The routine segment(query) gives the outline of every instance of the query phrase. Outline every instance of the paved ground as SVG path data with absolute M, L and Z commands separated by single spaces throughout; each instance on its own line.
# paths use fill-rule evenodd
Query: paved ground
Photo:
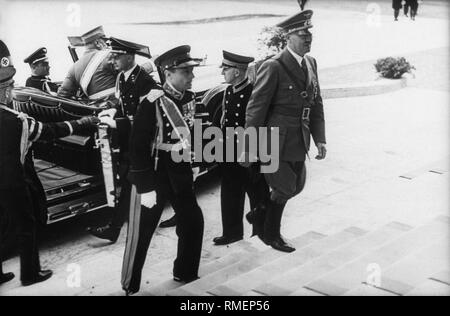
M 324 162 L 308 161 L 308 185 L 302 195 L 292 200 L 287 207 L 282 230 L 288 238 L 312 230 L 329 235 L 353 224 L 368 230 L 393 220 L 416 226 L 440 214 L 448 214 L 449 204 L 448 160 L 449 156 L 448 127 L 448 51 L 447 20 L 429 18 L 425 6 L 415 25 L 406 20 L 394 25 L 388 11 L 381 17 L 385 23 L 381 28 L 370 28 L 365 23 L 366 11 L 350 10 L 335 11 L 321 3 L 316 13 L 317 20 L 314 53 L 322 63 L 321 72 L 322 84 L 338 84 L 343 82 L 366 81 L 375 78 L 370 66 L 376 58 L 400 54 L 405 55 L 417 68 L 416 77 L 406 89 L 378 96 L 325 100 L 329 154 Z M 87 224 L 104 220 L 105 213 L 87 216 L 67 223 L 58 224 L 45 231 L 42 246 L 42 261 L 44 266 L 55 269 L 56 275 L 50 284 L 27 288 L 20 288 L 17 279 L 0 289 L 0 295 L 33 294 L 65 295 L 81 294 L 86 295 L 111 294 L 120 290 L 119 277 L 125 237 L 125 229 L 116 245 L 108 245 L 89 236 L 82 231 Z M 199 202 L 205 213 L 204 264 L 215 258 L 218 252 L 210 240 L 221 233 L 218 180 L 213 174 L 198 184 Z M 173 229 L 158 229 L 151 247 L 146 265 L 148 288 L 156 270 L 169 267 L 174 256 L 176 236 Z M 256 32 L 261 26 L 277 19 L 257 19 L 252 21 L 235 22 L 229 32 L 225 30 L 217 33 L 226 23 L 210 24 L 205 37 L 217 51 L 225 39 L 236 38 L 234 45 L 250 46 L 248 37 L 233 33 L 239 26 Z M 240 11 L 265 13 L 270 12 L 285 14 L 294 6 L 282 2 L 278 5 L 264 3 L 256 5 L 246 1 Z M 196 1 L 192 3 L 194 9 L 174 13 L 173 19 L 200 18 L 211 9 L 209 2 Z M 72 263 L 82 265 L 82 288 L 69 288 L 66 283 Z M 218 2 L 216 16 L 237 14 L 236 6 L 230 8 L 230 3 Z M 40 44 L 32 37 L 33 43 L 26 47 L 17 39 L 13 39 L 14 50 L 23 54 L 32 46 Z M 186 41 L 199 41 L 194 35 L 201 26 L 186 27 Z M 18 259 L 13 258 L 5 263 L 6 270 L 18 273 Z M 124 7 L 111 6 L 104 18 L 107 22 Z M 138 37 L 145 32 L 153 35 L 152 31 L 129 26 L 126 31 L 135 30 Z M 335 24 L 343 19 L 341 33 L 330 32 Z M 142 21 L 148 20 L 148 16 L 136 10 L 136 19 Z M 119 31 L 122 26 L 108 23 L 108 29 Z M 67 27 L 55 32 L 64 40 L 62 34 L 67 34 Z M 23 3 L 10 4 L 10 9 L 20 9 Z M 55 40 L 50 40 L 55 50 L 60 50 Z M 427 172 L 432 169 L 443 170 L 442 174 Z M 158 13 L 165 12 L 166 7 L 156 7 Z M 168 217 L 173 212 L 169 208 L 162 217 Z M 406 32 L 410 32 L 406 40 L 399 42 Z M 45 8 L 35 8 L 40 13 L 45 14 Z M 27 30 L 24 26 L 18 33 L 23 35 Z M 64 10 L 64 6 L 54 3 L 57 8 Z M 163 15 L 156 15 L 155 20 L 161 20 Z M 170 2 L 172 10 L 178 2 Z M 163 46 L 154 37 L 155 45 Z M 149 36 L 148 43 L 153 42 L 153 36 Z M 93 20 L 93 15 L 89 14 L 87 18 Z M 441 250 L 448 251 L 448 245 Z M 217 58 L 212 52 L 211 59 Z M 335 48 L 331 53 L 329 47 Z

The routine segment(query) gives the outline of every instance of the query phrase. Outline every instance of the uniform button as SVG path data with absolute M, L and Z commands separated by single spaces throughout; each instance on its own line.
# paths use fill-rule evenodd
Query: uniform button
M 237 122 L 234 124 L 237 126 L 239 126 L 239 123 Z
M 236 115 L 237 118 L 239 115 L 239 113 L 234 114 Z
M 293 89 L 293 87 L 291 86 L 289 86 L 289 89 Z
M 224 121 L 228 122 L 228 119 L 227 119 Z
M 230 103 L 228 102 L 230 101 L 226 101 L 226 104 Z
M 169 127 L 170 125 L 170 123 L 166 123 L 166 127 Z
M 240 98 L 244 98 L 244 95 L 240 95 Z
M 170 137 L 171 135 L 171 133 L 167 133 L 167 136 Z
M 237 107 L 240 107 L 240 104 L 237 104 Z

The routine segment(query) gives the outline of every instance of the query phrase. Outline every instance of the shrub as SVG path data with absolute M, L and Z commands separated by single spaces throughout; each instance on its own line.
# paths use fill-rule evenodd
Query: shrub
M 258 40 L 258 49 L 263 59 L 268 56 L 276 54 L 283 50 L 287 43 L 287 38 L 285 32 L 281 28 L 275 27 L 264 27 L 260 33 L 260 36 Z
M 396 58 L 392 57 L 386 57 L 388 58 L 378 59 L 375 65 L 376 71 L 380 73 L 381 76 L 386 78 L 393 79 L 397 79 L 401 78 L 404 73 L 410 73 L 415 67 L 413 66 L 403 57 Z

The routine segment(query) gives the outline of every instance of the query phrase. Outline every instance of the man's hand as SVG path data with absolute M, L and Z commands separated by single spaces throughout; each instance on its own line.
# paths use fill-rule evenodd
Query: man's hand
M 146 193 L 145 193 L 141 195 L 141 205 L 142 205 L 150 209 L 151 208 L 156 204 L 156 192 L 154 191 Z
M 99 123 L 100 121 L 97 117 L 93 116 L 85 116 L 87 117 L 82 117 L 82 118 L 76 121 L 79 125 L 86 126 L 86 125 L 90 126 L 91 125 L 95 125 Z
M 243 152 L 239 158 L 238 157 L 238 162 L 241 166 L 245 168 L 249 168 L 253 163 L 257 161 L 257 157 L 253 157 L 253 159 L 251 159 L 250 153 L 246 152 Z
M 317 143 L 318 154 L 315 158 L 318 160 L 322 160 L 325 159 L 327 151 L 326 149 L 326 145 L 323 143 Z
M 109 116 L 104 116 L 100 117 L 100 122 L 107 125 L 111 128 L 116 129 L 117 127 L 116 121 L 111 117 Z

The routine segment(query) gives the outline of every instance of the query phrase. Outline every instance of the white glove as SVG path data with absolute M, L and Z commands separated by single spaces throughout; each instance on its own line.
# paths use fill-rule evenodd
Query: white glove
M 116 122 L 112 117 L 108 116 L 99 116 L 100 122 L 103 124 L 105 124 L 114 129 L 118 127 L 117 126 Z
M 104 110 L 98 114 L 99 119 L 100 118 L 104 116 L 108 116 L 112 118 L 114 118 L 117 112 L 117 109 L 113 108 L 105 110 Z
M 152 208 L 156 203 L 156 192 L 154 191 L 146 193 L 142 194 L 141 195 L 141 205 L 142 205 L 148 208 Z

